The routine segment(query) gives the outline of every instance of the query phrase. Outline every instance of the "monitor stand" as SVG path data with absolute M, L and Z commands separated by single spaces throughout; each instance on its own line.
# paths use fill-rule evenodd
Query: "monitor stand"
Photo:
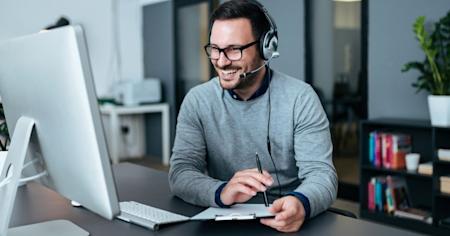
M 58 236 L 62 235 L 73 236 L 87 236 L 90 234 L 78 226 L 71 222 L 66 220 L 60 220 L 50 221 L 8 229 L 11 217 L 19 181 L 27 152 L 32 132 L 33 132 L 35 121 L 27 117 L 22 117 L 18 119 L 7 156 L 2 169 L 0 169 L 0 210 L 0 236 L 24 236 L 28 235 L 41 236 Z
M 53 235 L 76 236 L 87 236 L 90 234 L 71 222 L 66 220 L 54 220 L 52 221 L 48 221 L 40 223 L 11 228 L 7 231 L 7 236 L 26 236 L 32 235 L 36 236 Z

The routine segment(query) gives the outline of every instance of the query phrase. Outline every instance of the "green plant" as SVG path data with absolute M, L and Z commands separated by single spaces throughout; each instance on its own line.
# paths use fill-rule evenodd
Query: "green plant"
M 413 25 L 413 30 L 422 50 L 425 54 L 425 58 L 423 62 L 413 61 L 404 65 L 401 72 L 406 72 L 412 69 L 418 70 L 421 73 L 416 82 L 411 85 L 417 88 L 417 92 L 425 90 L 434 95 L 450 95 L 450 11 L 444 17 L 434 24 L 433 31 L 430 36 L 425 28 L 425 17 L 423 16 L 418 17 Z
M 8 129 L 6 123 L 4 114 L 4 110 L 2 105 L 0 102 L 0 137 L 3 137 L 3 142 L 1 138 L 0 141 L 0 151 L 6 151 L 7 149 L 8 144 L 10 140 Z

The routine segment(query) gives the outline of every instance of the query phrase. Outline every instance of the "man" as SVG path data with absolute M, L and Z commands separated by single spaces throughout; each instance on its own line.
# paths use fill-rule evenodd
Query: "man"
M 260 219 L 261 223 L 283 232 L 293 232 L 298 230 L 306 219 L 314 216 L 327 209 L 335 199 L 337 190 L 337 176 L 331 159 L 332 149 L 328 121 L 317 96 L 311 87 L 302 81 L 272 70 L 266 65 L 270 59 L 276 55 L 276 27 L 270 16 L 258 2 L 246 0 L 226 2 L 212 13 L 211 21 L 210 42 L 205 48 L 218 76 L 205 83 L 194 88 L 186 95 L 179 113 L 174 147 L 169 175 L 169 181 L 173 192 L 185 201 L 203 206 L 228 207 L 236 203 L 243 203 L 254 199 L 258 192 L 267 191 L 271 198 L 277 198 L 269 209 L 276 217 L 269 219 Z M 261 175 L 256 168 L 255 153 L 259 154 L 264 171 Z

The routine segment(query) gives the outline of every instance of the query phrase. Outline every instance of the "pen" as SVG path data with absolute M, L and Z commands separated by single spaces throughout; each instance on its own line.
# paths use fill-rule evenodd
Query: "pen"
M 261 174 L 263 173 L 259 157 L 258 153 L 256 151 L 256 161 L 258 170 Z M 263 193 L 264 203 L 266 207 L 269 207 L 269 205 L 266 191 L 263 191 Z

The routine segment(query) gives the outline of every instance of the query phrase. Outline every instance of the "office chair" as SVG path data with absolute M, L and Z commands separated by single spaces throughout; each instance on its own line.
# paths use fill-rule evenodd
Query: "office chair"
M 349 211 L 345 210 L 332 207 L 329 207 L 327 211 L 337 214 L 352 218 L 357 219 L 357 216 L 353 213 Z

